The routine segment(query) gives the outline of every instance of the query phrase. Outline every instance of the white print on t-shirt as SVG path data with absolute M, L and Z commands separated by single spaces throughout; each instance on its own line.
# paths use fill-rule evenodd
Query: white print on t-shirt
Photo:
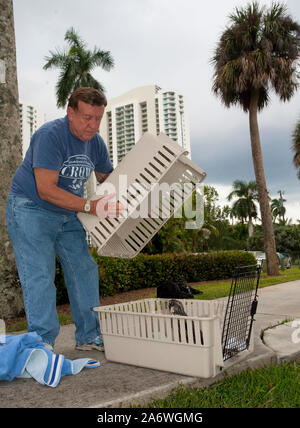
M 79 193 L 79 192 L 83 185 L 90 176 L 92 171 L 96 168 L 88 156 L 84 155 L 75 155 L 71 156 L 64 162 L 59 174 L 61 178 L 73 180 L 71 182 L 65 185 L 65 187 L 69 187 L 75 193 Z

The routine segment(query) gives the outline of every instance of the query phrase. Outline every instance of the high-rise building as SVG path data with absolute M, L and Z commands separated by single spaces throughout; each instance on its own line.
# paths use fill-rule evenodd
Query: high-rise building
M 29 146 L 31 138 L 34 132 L 41 126 L 46 122 L 45 114 L 38 108 L 31 105 L 23 104 L 25 103 L 19 103 L 20 119 L 21 132 L 22 148 L 22 153 L 24 157 Z
M 163 132 L 188 151 L 190 156 L 190 139 L 186 105 L 184 96 L 173 90 L 167 89 L 163 89 L 155 85 L 150 85 L 133 89 L 126 93 L 118 97 L 109 100 L 100 127 L 100 133 L 107 145 L 110 156 L 114 166 L 118 164 L 133 146 L 141 137 L 147 131 L 155 135 Z

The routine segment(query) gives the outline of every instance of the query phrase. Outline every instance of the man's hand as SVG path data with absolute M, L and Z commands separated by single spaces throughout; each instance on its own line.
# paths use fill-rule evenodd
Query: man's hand
M 108 202 L 115 197 L 115 193 L 112 193 L 92 202 L 92 207 L 91 214 L 93 214 L 100 218 L 104 218 L 108 217 L 113 218 L 119 217 L 120 213 L 124 211 L 126 208 L 124 205 L 118 202 Z

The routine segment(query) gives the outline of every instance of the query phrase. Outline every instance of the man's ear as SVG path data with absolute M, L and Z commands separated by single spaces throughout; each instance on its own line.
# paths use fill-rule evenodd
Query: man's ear
M 73 119 L 72 118 L 74 114 L 74 111 L 72 107 L 68 106 L 67 109 L 67 115 L 69 119 Z

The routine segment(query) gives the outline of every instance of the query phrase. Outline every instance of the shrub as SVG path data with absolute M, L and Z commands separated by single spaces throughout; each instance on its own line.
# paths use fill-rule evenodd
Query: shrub
M 221 251 L 205 254 L 168 254 L 152 255 L 140 254 L 132 259 L 125 259 L 105 257 L 99 256 L 94 249 L 91 253 L 98 265 L 99 269 L 99 276 L 100 296 L 106 296 L 125 291 L 153 287 L 157 287 L 160 283 L 172 280 L 177 281 L 194 282 L 211 280 L 224 279 L 232 277 L 235 267 L 255 264 L 256 260 L 252 254 L 244 251 Z M 57 297 L 57 304 L 67 303 L 67 295 L 64 283 L 62 270 L 58 266 L 56 275 Z

